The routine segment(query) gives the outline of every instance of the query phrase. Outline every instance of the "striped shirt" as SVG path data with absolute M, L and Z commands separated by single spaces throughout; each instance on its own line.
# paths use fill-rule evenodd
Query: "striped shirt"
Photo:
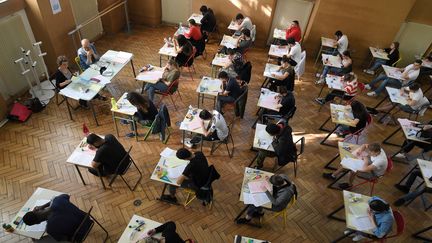
M 356 77 L 354 80 L 347 82 L 344 83 L 344 90 L 346 95 L 351 96 L 355 96 L 357 94 L 358 84 Z

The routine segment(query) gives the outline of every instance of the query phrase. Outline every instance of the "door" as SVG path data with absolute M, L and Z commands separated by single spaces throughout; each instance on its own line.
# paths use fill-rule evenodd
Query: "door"
M 427 52 L 428 49 L 431 44 L 432 36 L 432 26 L 428 25 L 420 24 L 412 22 L 407 22 L 402 24 L 401 28 L 398 33 L 396 39 L 400 44 L 399 48 L 402 59 L 398 66 L 399 67 L 403 67 L 413 62 L 417 58 Z
M 71 5 L 74 18 L 77 26 L 82 23 L 94 17 L 99 14 L 97 0 L 70 0 Z M 103 33 L 103 29 L 101 19 L 99 18 L 90 23 L 84 27 L 80 30 L 82 38 L 85 38 L 91 40 L 95 39 Z
M 172 23 L 177 24 L 181 22 L 186 24 L 186 22 L 192 13 L 192 0 L 162 0 L 162 21 L 166 23 Z
M 293 20 L 298 20 L 300 24 L 301 31 L 303 36 L 305 30 L 311 13 L 313 8 L 313 4 L 311 1 L 301 0 L 278 0 L 276 5 L 275 12 L 273 19 L 271 30 L 267 43 L 271 42 L 273 38 L 273 31 L 275 28 L 282 29 L 286 29 L 290 25 Z

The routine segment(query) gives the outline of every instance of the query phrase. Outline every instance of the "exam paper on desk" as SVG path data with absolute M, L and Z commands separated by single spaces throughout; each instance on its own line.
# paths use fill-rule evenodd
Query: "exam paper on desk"
M 352 220 L 352 224 L 357 230 L 364 231 L 370 230 L 374 228 L 374 227 L 368 216 L 364 216 L 360 217 L 354 217 Z
M 181 165 L 176 167 L 170 168 L 167 169 L 168 176 L 167 174 L 167 176 L 172 179 L 175 179 L 181 176 L 183 172 L 187 165 L 185 164 L 186 165 Z
M 251 194 L 253 193 L 247 193 L 243 192 L 243 200 L 245 204 L 252 204 L 257 207 L 261 206 L 270 202 L 270 201 L 266 194 L 264 193 L 257 193 Z
M 346 157 L 342 159 L 341 164 L 343 167 L 351 170 L 355 172 L 362 169 L 364 164 L 363 160 L 351 158 Z

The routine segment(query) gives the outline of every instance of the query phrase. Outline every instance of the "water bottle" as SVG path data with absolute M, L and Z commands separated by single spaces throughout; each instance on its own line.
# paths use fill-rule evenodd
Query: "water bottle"
M 118 110 L 117 104 L 115 99 L 112 97 L 111 100 L 111 105 L 113 110 Z
M 179 29 L 183 28 L 182 27 L 182 22 L 179 22 Z

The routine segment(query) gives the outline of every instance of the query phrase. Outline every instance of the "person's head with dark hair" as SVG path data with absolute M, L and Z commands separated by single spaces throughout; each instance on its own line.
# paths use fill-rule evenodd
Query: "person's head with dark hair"
M 290 58 L 287 57 L 289 56 L 284 55 L 281 60 L 281 66 L 285 68 L 289 66 L 290 64 L 289 65 Z
M 343 76 L 343 81 L 348 82 L 352 81 L 356 78 L 354 73 L 348 73 Z
M 379 143 L 372 143 L 367 146 L 367 147 L 370 155 L 373 156 L 378 156 L 381 152 L 381 147 Z
M 414 66 L 415 71 L 416 70 L 420 69 L 422 64 L 422 60 L 418 59 L 416 61 L 415 59 Z
M 189 26 L 197 26 L 197 24 L 194 19 L 189 19 L 188 22 L 189 22 Z
M 284 95 L 288 94 L 288 90 L 286 86 L 282 85 L 280 86 L 278 86 L 278 93 L 282 94 L 280 95 Z
M 91 133 L 87 136 L 86 140 L 87 144 L 88 144 L 90 149 L 94 150 L 98 148 L 104 143 L 104 139 L 93 133 Z
M 187 42 L 188 41 L 186 37 L 183 35 L 181 34 L 177 36 L 177 41 L 180 47 L 184 46 Z
M 176 153 L 176 157 L 179 159 L 186 160 L 190 159 L 192 156 L 192 154 L 188 149 L 184 148 L 180 148 Z
M 287 43 L 291 46 L 295 45 L 295 39 L 292 37 L 291 37 L 287 39 Z
M 250 30 L 246 28 L 245 28 L 241 31 L 242 35 L 243 35 L 249 38 L 250 38 L 251 34 Z
M 208 110 L 204 109 L 199 113 L 199 118 L 201 118 L 203 120 L 211 120 L 213 116 L 212 115 Z
M 420 85 L 419 84 L 414 82 L 414 84 L 413 82 L 410 86 L 409 84 L 409 90 L 415 92 L 419 90 L 420 89 Z
M 244 19 L 244 16 L 240 13 L 238 13 L 235 18 L 235 20 L 239 26 L 243 21 Z
M 208 10 L 208 9 L 206 5 L 202 5 L 200 8 L 200 12 L 202 13 L 203 16 Z
M 47 220 L 46 214 L 45 216 L 38 211 L 29 211 L 31 212 L 27 212 L 23 217 L 23 219 L 22 219 L 25 224 L 29 226 L 38 224 L 46 220 Z
M 282 186 L 286 183 L 289 187 L 292 183 L 288 180 L 284 179 L 281 175 L 277 174 L 272 175 L 269 179 L 269 182 L 273 185 L 277 187 L 281 187 Z
M 227 49 L 227 54 L 231 59 L 233 57 L 236 52 L 234 49 Z
M 268 133 L 272 136 L 275 136 L 279 134 L 281 130 L 281 129 L 278 125 L 274 124 L 270 123 L 272 124 L 268 124 L 265 129 L 267 133 Z
M 392 42 L 391 46 L 389 47 L 392 49 L 398 50 L 399 48 L 400 43 L 398 42 Z
M 354 100 L 351 104 L 352 111 L 355 117 L 365 113 L 367 113 L 367 111 L 364 105 L 360 102 L 356 100 Z
M 293 24 L 298 27 L 299 27 L 299 21 L 295 20 L 294 19 Z
M 337 30 L 334 35 L 335 35 L 337 39 L 341 38 L 343 35 L 342 31 L 338 30 Z
M 386 203 L 378 198 L 374 199 L 372 199 L 369 203 L 369 208 L 375 212 L 379 213 L 384 212 L 389 210 L 390 208 L 389 204 Z
M 344 57 L 347 58 L 345 57 L 351 58 L 351 55 L 349 51 L 347 50 L 345 50 L 342 54 L 343 59 Z
M 430 54 L 426 57 L 426 59 L 427 61 L 432 62 L 432 53 Z
M 221 79 L 223 81 L 228 81 L 229 77 L 227 72 L 223 71 L 221 71 L 218 75 L 218 79 Z
M 126 98 L 133 106 L 137 107 L 137 109 L 143 112 L 147 113 L 150 106 L 150 102 L 152 102 L 146 97 L 145 97 L 137 92 L 133 91 L 127 94 Z

